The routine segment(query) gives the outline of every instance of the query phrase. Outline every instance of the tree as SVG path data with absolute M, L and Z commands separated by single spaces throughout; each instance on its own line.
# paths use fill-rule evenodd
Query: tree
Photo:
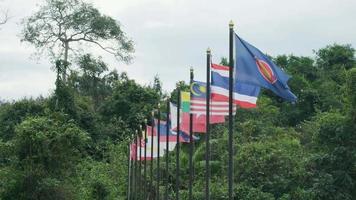
M 105 77 L 102 77 L 102 74 L 108 70 L 107 64 L 103 62 L 100 57 L 96 60 L 91 54 L 87 54 L 82 56 L 78 59 L 78 66 L 80 70 L 80 74 L 76 74 L 73 81 L 74 81 L 73 86 L 77 88 L 78 92 L 86 96 L 91 96 L 94 101 L 96 107 L 98 105 L 99 101 L 103 99 L 104 94 L 101 94 L 106 92 L 105 87 L 106 82 L 105 81 Z
M 121 29 L 119 22 L 112 18 L 101 13 L 91 4 L 87 3 L 82 0 L 46 0 L 45 4 L 41 6 L 37 12 L 28 18 L 24 19 L 22 23 L 24 27 L 22 31 L 21 38 L 22 42 L 27 42 L 35 46 L 39 54 L 46 52 L 54 60 L 63 60 L 62 79 L 66 83 L 66 74 L 69 63 L 69 51 L 78 54 L 81 50 L 80 45 L 84 43 L 100 47 L 104 51 L 115 56 L 119 60 L 128 62 L 132 59 L 131 54 L 134 50 L 132 41 L 126 37 L 126 35 Z
M 72 175 L 77 164 L 84 155 L 84 149 L 90 140 L 88 134 L 75 125 L 74 121 L 65 119 L 65 115 L 57 113 L 49 117 L 30 117 L 17 126 L 15 132 L 16 134 L 12 142 L 11 148 L 17 158 L 12 170 L 21 175 L 17 176 L 12 175 L 13 179 L 9 185 L 5 185 L 6 190 L 0 192 L 0 199 L 62 199 L 71 199 L 71 192 L 65 184 L 65 177 Z M 0 174 L 0 179 L 4 178 Z M 10 176 L 6 174 L 5 178 Z
M 329 45 L 324 48 L 321 49 L 316 52 L 317 58 L 317 62 L 320 67 L 326 69 L 332 69 L 336 67 L 340 67 L 340 65 L 347 69 L 349 69 L 353 67 L 355 63 L 354 55 L 355 51 L 355 49 L 350 45 L 341 45 L 336 44 L 332 45 Z
M 156 74 L 154 77 L 153 89 L 161 96 L 162 94 L 162 83 L 158 75 Z

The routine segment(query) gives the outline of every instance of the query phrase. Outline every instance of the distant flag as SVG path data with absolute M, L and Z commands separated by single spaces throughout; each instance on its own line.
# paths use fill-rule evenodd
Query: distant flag
M 189 133 L 190 125 L 189 126 L 190 116 L 190 95 L 191 97 L 190 92 L 183 92 L 182 90 L 181 94 L 182 104 L 182 109 L 180 129 L 184 132 Z M 205 133 L 206 131 L 206 125 L 205 127 L 206 121 L 206 115 L 201 113 L 197 114 L 193 114 L 193 132 L 201 133 Z M 220 115 L 211 115 L 210 123 L 212 124 L 223 123 L 225 122 L 225 117 Z M 174 105 L 175 109 L 177 108 Z
M 181 134 L 183 139 L 187 142 L 191 141 L 190 140 L 189 135 L 189 113 L 183 112 L 181 112 L 180 127 L 180 131 L 185 134 Z M 198 117 L 197 116 L 196 114 L 193 114 L 193 123 L 194 121 L 193 128 L 193 132 L 199 132 L 201 133 L 205 132 L 205 121 L 203 121 L 205 118 L 204 114 Z M 175 119 L 177 118 L 177 107 L 175 104 L 171 103 L 170 102 L 171 118 L 170 116 L 171 121 L 171 125 L 173 133 L 173 134 L 177 134 L 175 132 L 177 129 L 177 123 Z M 194 136 L 194 138 L 195 140 L 200 139 L 196 136 Z M 221 119 L 224 120 L 224 119 L 225 118 Z
M 192 93 L 191 100 L 191 104 L 190 106 L 191 110 L 190 112 L 194 114 L 202 115 L 206 115 L 206 83 L 201 82 L 197 81 L 193 81 L 191 85 L 191 95 Z M 220 116 L 221 117 L 225 116 L 229 114 L 229 109 L 228 105 L 229 105 L 227 101 L 217 101 L 213 99 L 211 99 L 210 106 L 210 115 L 211 113 L 210 121 L 214 121 L 214 117 Z M 234 113 L 236 110 L 236 106 L 233 107 Z
M 185 113 L 189 113 L 190 111 L 190 93 L 188 92 L 181 91 L 181 104 L 182 112 Z
M 133 141 L 130 145 L 130 160 L 136 160 L 137 158 L 136 143 Z
M 241 82 L 263 87 L 270 90 L 279 96 L 287 100 L 292 102 L 296 101 L 297 97 L 291 92 L 289 87 L 287 84 L 288 80 L 290 77 L 286 74 L 264 54 L 258 49 L 242 39 L 235 33 L 235 37 L 236 59 L 235 64 L 237 73 L 235 73 L 235 79 Z
M 155 134 L 152 136 L 151 132 L 152 128 L 151 126 L 146 126 L 147 132 L 147 138 L 142 138 L 139 148 L 141 151 L 141 160 L 144 160 L 144 150 L 146 144 L 146 160 L 151 160 L 158 157 L 158 146 L 157 135 Z M 160 142 L 160 157 L 163 157 L 165 152 L 165 144 L 164 142 Z M 139 156 L 139 151 L 135 154 L 137 154 L 137 159 Z M 153 157 L 151 157 L 151 152 L 152 150 Z M 153 141 L 153 147 L 152 144 L 152 139 Z M 134 150 L 136 150 L 135 148 Z
M 176 132 L 172 131 L 170 128 L 170 126 L 168 122 L 168 127 L 166 121 L 161 121 L 160 126 L 160 134 L 161 134 L 160 138 L 160 142 L 164 143 L 165 145 L 166 140 L 168 140 L 170 144 L 169 147 L 169 151 L 171 151 L 175 148 L 177 136 L 176 138 Z M 181 142 L 187 142 L 185 136 L 185 132 L 184 134 L 181 130 L 180 132 L 181 132 L 179 140 Z M 154 130 L 154 134 L 157 134 L 157 127 L 158 126 L 156 125 Z M 166 133 L 167 128 L 169 128 L 169 134 L 168 139 Z M 157 119 L 156 121 L 155 119 L 156 123 L 157 124 Z
M 211 97 L 212 101 L 217 101 L 228 102 L 229 98 L 229 67 L 215 64 L 211 64 Z M 233 103 L 243 108 L 252 108 L 256 107 L 257 98 L 260 91 L 260 87 L 254 85 L 243 83 L 235 79 L 233 95 Z

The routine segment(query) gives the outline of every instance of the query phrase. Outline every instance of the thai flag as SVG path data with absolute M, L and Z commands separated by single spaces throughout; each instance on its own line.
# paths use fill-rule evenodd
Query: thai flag
M 217 101 L 228 102 L 229 98 L 229 67 L 215 64 L 212 64 L 211 69 L 211 95 L 212 101 Z M 234 84 L 233 99 L 233 103 L 243 108 L 252 108 L 256 107 L 257 98 L 260 91 L 260 87 L 244 83 L 241 83 L 235 79 Z

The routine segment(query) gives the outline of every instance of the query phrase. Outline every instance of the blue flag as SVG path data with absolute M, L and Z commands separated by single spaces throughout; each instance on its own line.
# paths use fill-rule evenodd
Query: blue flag
M 171 128 L 171 125 L 169 120 L 168 123 L 168 127 L 166 121 L 160 121 L 160 127 L 159 125 L 160 133 L 160 140 L 161 142 L 165 142 L 167 140 L 170 142 L 175 142 L 176 140 L 177 131 L 173 131 Z M 180 130 L 179 133 L 179 142 L 188 143 L 190 142 L 190 138 L 189 134 L 184 132 Z M 158 132 L 157 127 L 158 121 L 156 118 L 155 121 L 154 134 L 156 134 L 157 136 Z M 193 140 L 199 140 L 199 137 L 193 135 Z M 167 128 L 169 129 L 169 132 L 168 139 L 166 134 Z
M 235 64 L 236 68 L 235 79 L 241 82 L 247 83 L 260 86 L 269 89 L 277 95 L 287 100 L 292 102 L 296 101 L 297 97 L 291 92 L 287 84 L 288 80 L 290 77 L 286 74 L 264 54 L 258 49 L 242 39 L 235 34 L 236 62 Z

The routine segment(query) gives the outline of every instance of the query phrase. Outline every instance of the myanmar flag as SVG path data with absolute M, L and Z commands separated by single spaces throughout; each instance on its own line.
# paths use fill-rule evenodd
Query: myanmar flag
M 189 113 L 190 111 L 190 93 L 188 92 L 181 92 L 181 102 L 182 112 L 185 113 Z

